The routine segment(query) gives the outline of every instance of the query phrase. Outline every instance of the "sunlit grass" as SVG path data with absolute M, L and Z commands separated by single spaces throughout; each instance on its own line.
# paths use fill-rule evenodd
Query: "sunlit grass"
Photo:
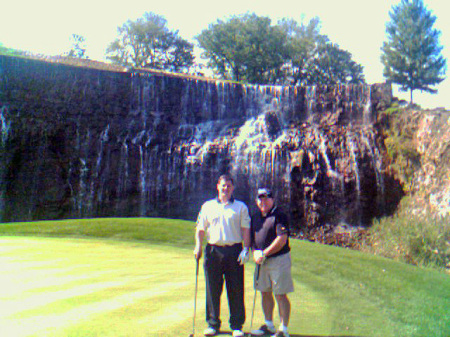
M 8 223 L 0 224 L 0 235 L 6 235 L 10 234 L 17 235 L 67 237 L 86 237 L 103 238 L 123 240 L 134 240 L 157 244 L 168 244 L 179 247 L 191 247 L 194 242 L 194 237 L 193 232 L 195 224 L 191 221 L 177 220 L 158 218 L 97 218 L 95 219 L 75 219 L 60 221 L 42 221 L 18 223 Z
M 188 336 L 192 331 L 192 324 L 195 266 L 192 254 L 194 239 L 194 223 L 180 220 L 131 218 L 54 221 L 7 224 L 0 225 L 1 240 L 1 265 L 9 271 L 0 288 L 0 295 L 5 305 L 0 320 L 3 326 L 17 327 L 15 336 Z M 448 336 L 450 332 L 450 278 L 443 273 L 425 269 L 364 253 L 292 239 L 293 273 L 296 290 L 290 297 L 292 303 L 291 336 Z M 246 296 L 247 320 L 244 329 L 249 330 L 253 295 L 252 282 L 253 262 L 246 266 Z M 199 281 L 199 295 L 197 305 L 197 336 L 205 328 L 204 315 L 204 277 L 201 269 Z M 229 332 L 227 300 L 224 292 L 222 314 L 223 328 Z M 259 296 L 253 326 L 261 324 L 262 316 Z M 59 238 L 19 238 L 18 235 L 35 236 L 50 236 Z

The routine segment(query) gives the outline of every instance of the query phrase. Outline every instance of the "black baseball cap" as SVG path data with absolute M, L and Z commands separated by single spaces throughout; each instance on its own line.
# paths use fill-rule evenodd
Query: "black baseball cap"
M 272 191 L 268 188 L 259 188 L 257 192 L 257 196 L 258 198 L 264 196 L 270 198 L 274 197 L 273 196 Z

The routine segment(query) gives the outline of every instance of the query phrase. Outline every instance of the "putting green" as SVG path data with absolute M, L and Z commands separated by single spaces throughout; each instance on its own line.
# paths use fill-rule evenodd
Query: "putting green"
M 84 239 L 1 237 L 0 242 L 0 265 L 2 278 L 0 284 L 0 322 L 1 336 L 176 336 L 187 336 L 192 333 L 195 277 L 195 263 L 190 250 L 142 243 Z M 326 303 L 315 297 L 313 292 L 297 283 L 296 292 L 291 296 L 292 306 L 291 331 L 306 325 L 314 330 L 314 322 L 321 322 L 319 331 L 326 331 Z M 206 325 L 204 319 L 204 280 L 202 267 L 200 267 L 196 322 L 196 335 L 200 336 Z M 244 330 L 249 332 L 254 292 L 252 286 L 252 273 L 255 266 L 250 263 L 246 269 L 246 299 L 247 319 Z M 222 311 L 223 329 L 229 332 L 227 300 L 224 292 L 222 299 Z M 253 325 L 255 329 L 261 322 L 260 295 L 258 295 Z

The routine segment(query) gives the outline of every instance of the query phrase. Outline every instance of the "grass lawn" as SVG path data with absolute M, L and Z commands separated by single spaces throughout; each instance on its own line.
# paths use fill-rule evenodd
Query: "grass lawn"
M 161 219 L 128 218 L 77 220 L 0 224 L 0 300 L 0 335 L 8 337 L 37 336 L 187 336 L 192 333 L 195 275 L 195 262 L 192 255 L 194 239 L 194 224 L 188 221 Z M 450 277 L 444 273 L 419 268 L 359 252 L 291 239 L 294 278 L 296 290 L 291 296 L 292 310 L 290 328 L 291 336 L 450 336 Z M 200 336 L 205 326 L 204 315 L 204 279 L 201 267 L 197 303 L 196 336 Z M 249 331 L 254 292 L 252 286 L 253 262 L 246 265 L 246 297 L 247 319 L 244 330 Z M 224 292 L 222 304 L 222 328 L 229 333 L 227 300 Z M 252 327 L 258 327 L 262 318 L 259 294 Z

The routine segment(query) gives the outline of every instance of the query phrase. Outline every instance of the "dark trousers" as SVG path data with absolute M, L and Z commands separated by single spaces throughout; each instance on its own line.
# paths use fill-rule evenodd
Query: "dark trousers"
M 226 285 L 230 318 L 229 323 L 232 330 L 241 330 L 245 320 L 244 293 L 244 267 L 240 265 L 237 260 L 242 249 L 242 244 L 238 244 L 231 246 L 221 247 L 208 244 L 205 249 L 204 267 L 206 284 L 206 320 L 209 326 L 219 330 L 221 325 L 220 314 L 220 300 L 223 289 L 224 280 Z

